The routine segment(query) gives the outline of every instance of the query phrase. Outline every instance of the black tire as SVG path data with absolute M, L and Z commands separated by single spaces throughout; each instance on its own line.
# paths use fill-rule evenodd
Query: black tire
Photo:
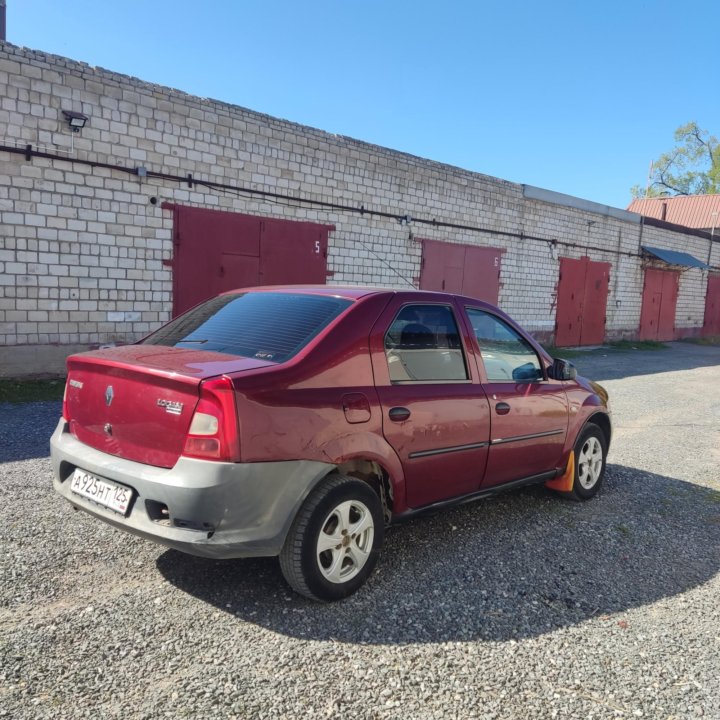
M 588 500 L 596 495 L 602 486 L 606 467 L 607 441 L 603 432 L 596 424 L 588 423 L 579 434 L 574 447 L 575 461 L 575 468 L 573 488 L 567 495 L 572 499 L 579 501 Z
M 332 601 L 345 598 L 357 591 L 366 581 L 377 562 L 384 535 L 384 522 L 381 502 L 378 496 L 368 484 L 351 477 L 335 474 L 322 481 L 305 500 L 293 522 L 280 555 L 281 570 L 288 584 L 298 593 L 313 600 Z M 329 546 L 324 550 L 320 550 L 321 544 Z M 355 535 L 353 528 L 360 529 Z

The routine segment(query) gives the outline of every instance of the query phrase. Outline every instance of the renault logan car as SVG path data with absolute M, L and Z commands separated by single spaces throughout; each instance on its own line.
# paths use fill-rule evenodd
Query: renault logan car
M 57 491 L 75 506 L 116 527 L 188 553 L 213 558 L 279 556 L 283 574 L 294 590 L 313 599 L 332 600 L 348 596 L 364 583 L 377 561 L 386 525 L 422 512 L 538 482 L 581 501 L 596 494 L 602 482 L 612 432 L 606 392 L 598 385 L 581 378 L 567 361 L 553 359 L 526 333 L 497 308 L 472 298 L 420 291 L 323 286 L 254 288 L 222 294 L 183 314 L 136 344 L 70 356 L 62 417 L 50 442 Z

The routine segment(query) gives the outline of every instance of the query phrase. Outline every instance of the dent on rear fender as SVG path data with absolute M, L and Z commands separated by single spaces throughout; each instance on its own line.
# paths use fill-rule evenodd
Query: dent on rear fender
M 320 449 L 326 462 L 338 466 L 353 460 L 363 460 L 375 462 L 387 473 L 391 484 L 394 504 L 394 512 L 400 512 L 406 508 L 405 478 L 400 460 L 396 452 L 383 437 L 371 432 L 354 432 L 332 440 Z

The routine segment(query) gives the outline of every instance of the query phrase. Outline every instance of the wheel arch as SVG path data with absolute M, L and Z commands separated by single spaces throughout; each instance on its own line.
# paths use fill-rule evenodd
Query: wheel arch
M 330 472 L 352 476 L 371 484 L 383 501 L 383 509 L 388 520 L 387 509 L 392 515 L 406 510 L 406 497 L 405 478 L 401 461 L 396 452 L 380 433 L 369 432 L 359 432 L 337 438 L 322 447 L 322 454 L 327 462 L 331 463 L 334 467 Z
M 366 483 L 373 489 L 380 499 L 386 524 L 389 524 L 393 517 L 395 505 L 395 491 L 389 473 L 383 465 L 375 459 L 356 457 L 340 463 L 333 472 L 353 477 Z
M 609 449 L 612 435 L 612 430 L 610 418 L 605 412 L 596 412 L 588 418 L 580 429 L 578 434 L 583 431 L 588 424 L 593 424 L 599 427 L 603 433 L 606 441 L 606 450 Z

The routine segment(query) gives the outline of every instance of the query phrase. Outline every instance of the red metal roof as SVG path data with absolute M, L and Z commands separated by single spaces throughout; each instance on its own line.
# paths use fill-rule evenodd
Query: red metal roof
M 631 202 L 627 209 L 644 216 L 691 228 L 711 230 L 713 228 L 720 229 L 720 194 L 705 195 L 680 196 L 636 199 Z

